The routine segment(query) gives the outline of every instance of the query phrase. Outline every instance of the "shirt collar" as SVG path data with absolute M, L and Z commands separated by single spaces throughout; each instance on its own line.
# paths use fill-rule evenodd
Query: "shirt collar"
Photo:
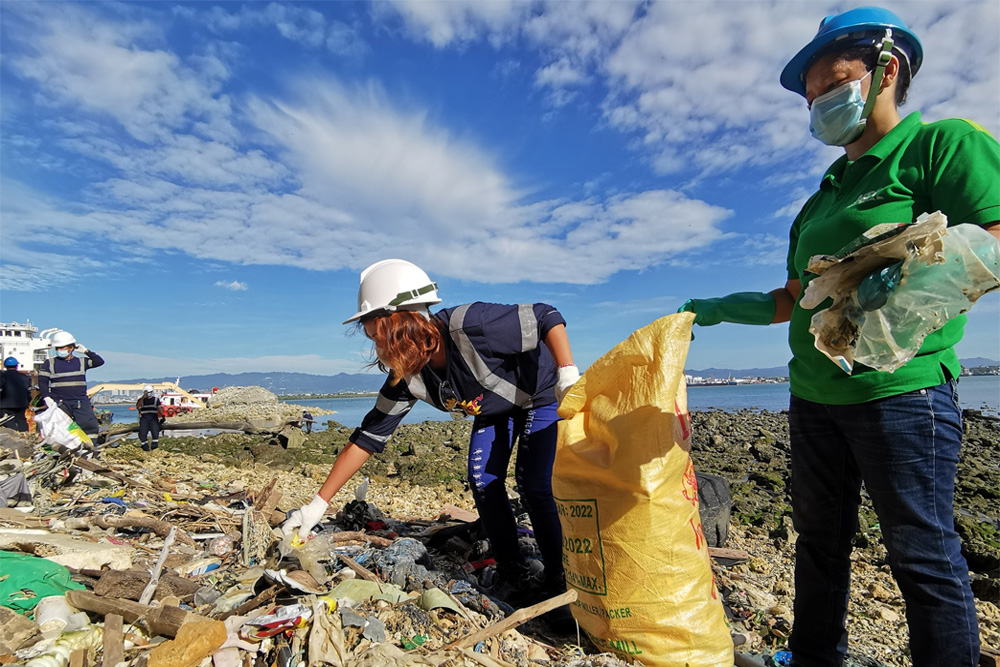
M 919 112 L 913 112 L 905 117 L 862 156 L 857 161 L 880 161 L 885 158 L 902 143 L 904 139 L 912 134 L 916 127 L 921 124 L 921 117 Z M 842 178 L 848 162 L 846 154 L 836 160 L 827 170 L 821 180 L 820 187 L 826 189 L 838 185 Z

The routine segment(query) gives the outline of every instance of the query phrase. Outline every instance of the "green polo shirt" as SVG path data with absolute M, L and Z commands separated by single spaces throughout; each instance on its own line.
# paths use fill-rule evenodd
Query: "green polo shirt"
M 954 119 L 924 124 L 917 112 L 906 117 L 866 153 L 851 163 L 845 155 L 836 161 L 823 176 L 819 190 L 807 201 L 792 225 L 787 265 L 789 279 L 800 279 L 804 290 L 812 276 L 804 272 L 810 258 L 817 254 L 834 254 L 872 226 L 888 222 L 913 222 L 921 214 L 940 210 L 947 216 L 950 226 L 964 223 L 987 224 L 1000 221 L 1000 144 L 985 129 L 969 121 Z M 829 299 L 815 309 L 804 309 L 796 303 L 790 320 L 789 343 L 794 357 L 789 365 L 791 394 L 810 401 L 838 405 L 866 402 L 944 383 L 946 370 L 956 378 L 961 369 L 953 346 L 962 338 L 966 317 L 960 315 L 926 338 L 916 357 L 893 373 L 882 372 L 857 364 L 849 376 L 815 348 L 813 335 L 808 331 L 813 314 L 831 304 Z

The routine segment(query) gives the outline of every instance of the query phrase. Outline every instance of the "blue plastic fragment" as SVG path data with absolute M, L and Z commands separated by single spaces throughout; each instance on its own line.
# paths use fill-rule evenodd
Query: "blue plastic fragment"
M 783 666 L 791 665 L 792 659 L 792 653 L 786 650 L 776 651 L 773 657 L 774 662 L 778 665 Z
M 114 504 L 125 508 L 126 506 L 125 502 L 121 499 L 116 497 L 103 497 L 100 502 L 103 503 Z
M 485 653 L 486 649 L 486 641 L 480 641 L 474 646 L 474 651 L 478 653 Z

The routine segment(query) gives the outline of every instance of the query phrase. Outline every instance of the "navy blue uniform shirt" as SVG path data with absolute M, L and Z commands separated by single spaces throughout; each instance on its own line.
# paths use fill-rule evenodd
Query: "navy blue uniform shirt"
M 544 341 L 550 329 L 566 322 L 555 308 L 545 303 L 506 305 L 477 302 L 443 310 L 433 316 L 444 323 L 445 332 L 446 368 L 439 374 L 426 365 L 419 373 L 391 385 L 388 378 L 380 391 L 375 406 L 351 436 L 351 441 L 370 452 L 380 452 L 406 414 L 418 400 L 423 400 L 441 410 L 476 415 L 501 415 L 517 409 L 528 409 L 555 403 L 556 366 Z

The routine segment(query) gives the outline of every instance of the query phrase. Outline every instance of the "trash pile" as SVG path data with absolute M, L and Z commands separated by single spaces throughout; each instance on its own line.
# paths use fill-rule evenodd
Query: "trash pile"
M 475 514 L 447 504 L 433 517 L 396 519 L 367 500 L 366 483 L 355 489 L 355 496 L 305 544 L 277 529 L 293 499 L 281 491 L 276 476 L 258 487 L 221 481 L 165 478 L 148 469 L 142 460 L 97 460 L 101 450 L 55 451 L 0 428 L 0 462 L 7 501 L 0 509 L 0 662 L 42 667 L 121 664 L 156 667 L 303 665 L 375 666 L 380 665 L 624 665 L 613 655 L 585 655 L 579 637 L 556 637 L 547 631 L 540 615 L 575 599 L 575 591 L 517 611 L 492 595 L 495 569 Z M 533 534 L 526 528 L 521 543 L 527 555 L 535 553 Z
M 287 420 L 298 420 L 301 416 L 304 406 L 280 402 L 275 394 L 259 386 L 232 386 L 222 388 L 211 396 L 208 407 L 177 416 L 174 421 L 228 421 L 232 420 L 253 421 L 265 420 L 278 425 Z M 334 413 L 325 409 L 309 407 L 308 410 L 315 416 Z

